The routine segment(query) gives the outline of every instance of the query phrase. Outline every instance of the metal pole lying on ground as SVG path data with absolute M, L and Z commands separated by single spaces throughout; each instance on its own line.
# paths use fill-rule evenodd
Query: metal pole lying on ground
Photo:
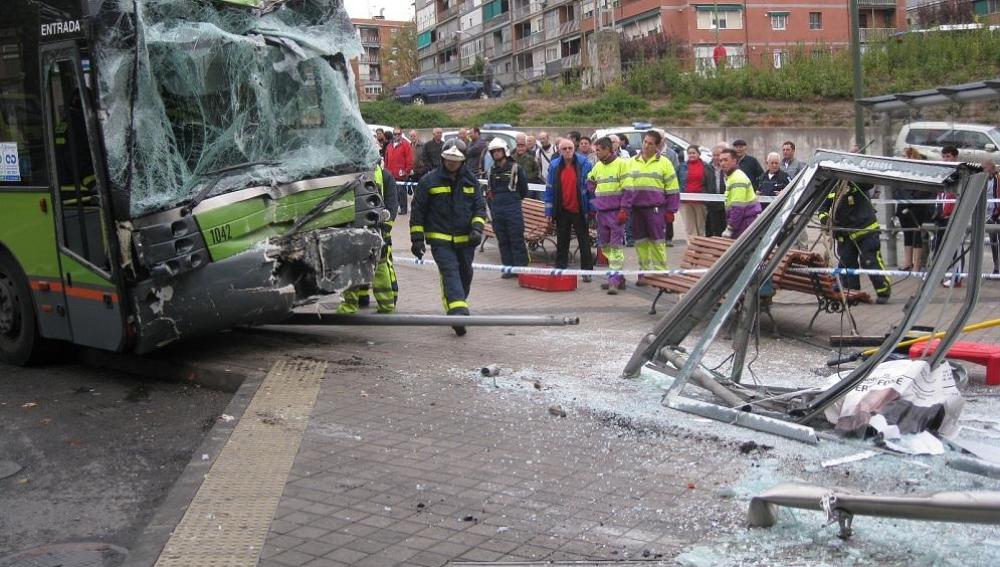
M 579 324 L 579 316 L 562 316 L 544 315 L 534 316 L 488 315 L 456 316 L 416 314 L 344 314 L 322 313 L 294 313 L 291 317 L 281 322 L 282 325 L 351 325 L 374 326 L 452 326 L 456 325 L 467 326 L 566 326 Z
M 885 496 L 858 494 L 836 489 L 800 484 L 790 483 L 779 485 L 752 498 L 748 513 L 748 523 L 750 527 L 772 527 L 777 521 L 777 510 L 779 506 L 816 510 L 824 510 L 824 504 L 844 520 L 841 525 L 843 531 L 846 523 L 847 531 L 841 535 L 845 538 L 849 536 L 850 516 L 855 515 L 877 516 L 903 519 L 971 523 L 1000 524 L 1000 492 L 943 492 L 922 496 Z

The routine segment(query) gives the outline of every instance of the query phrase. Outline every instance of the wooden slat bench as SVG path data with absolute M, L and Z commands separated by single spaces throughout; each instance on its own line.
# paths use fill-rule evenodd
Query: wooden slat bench
M 849 307 L 862 303 L 873 303 L 869 293 L 853 290 L 840 290 L 832 274 L 801 274 L 792 272 L 795 268 L 818 267 L 829 267 L 824 255 L 801 250 L 790 250 L 772 275 L 772 280 L 776 289 L 812 294 L 817 298 L 818 307 L 809 324 L 809 331 L 820 312 L 835 313 L 846 311 L 845 301 Z M 732 239 L 721 237 L 693 237 L 689 243 L 680 264 L 681 269 L 700 269 L 711 268 L 733 243 Z M 663 293 L 688 293 L 700 280 L 701 274 L 684 274 L 680 275 L 659 275 L 643 276 L 642 281 L 659 290 L 649 312 L 654 315 L 656 304 Z

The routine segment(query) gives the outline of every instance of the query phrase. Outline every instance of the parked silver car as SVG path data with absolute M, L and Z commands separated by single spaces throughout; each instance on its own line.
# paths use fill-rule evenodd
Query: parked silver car
M 959 152 L 959 160 L 976 164 L 986 158 L 995 159 L 1000 158 L 1000 129 L 989 125 L 921 121 L 905 124 L 898 133 L 894 146 L 894 155 L 902 156 L 906 147 L 912 147 L 930 159 L 941 160 L 941 149 L 946 146 L 955 146 Z

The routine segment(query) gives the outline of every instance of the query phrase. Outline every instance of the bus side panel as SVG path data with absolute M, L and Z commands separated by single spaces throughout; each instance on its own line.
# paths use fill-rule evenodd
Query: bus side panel
M 120 324 L 108 324 L 121 320 L 121 310 L 120 297 L 114 284 L 105 277 L 80 263 L 73 256 L 61 251 L 60 256 L 63 273 L 63 289 L 70 315 L 70 323 L 75 343 L 111 351 L 118 351 L 123 347 L 124 329 Z
M 0 213 L 0 242 L 13 256 L 27 276 L 34 298 L 40 335 L 45 338 L 68 340 L 72 339 L 58 261 L 55 230 L 52 217 L 53 205 L 47 192 L 0 191 L 3 203 Z

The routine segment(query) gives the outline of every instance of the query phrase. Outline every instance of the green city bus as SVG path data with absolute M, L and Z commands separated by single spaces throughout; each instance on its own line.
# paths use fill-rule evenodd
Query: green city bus
M 360 115 L 350 61 L 361 48 L 340 0 L 14 0 L 3 3 L 14 11 L 0 23 L 0 363 L 25 364 L 60 341 L 112 351 L 145 353 L 175 341 L 236 326 L 280 322 L 294 307 L 371 281 L 382 246 L 378 226 L 388 218 L 372 174 L 379 153 Z

